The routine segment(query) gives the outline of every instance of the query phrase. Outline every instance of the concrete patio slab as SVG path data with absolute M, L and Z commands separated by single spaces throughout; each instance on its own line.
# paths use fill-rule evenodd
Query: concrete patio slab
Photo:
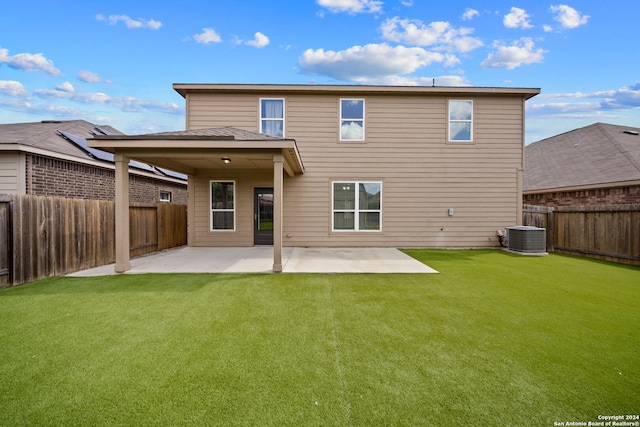
M 273 248 L 269 246 L 256 246 L 252 247 L 182 247 L 130 260 L 132 268 L 124 274 L 166 273 L 272 273 L 273 257 Z M 330 248 L 284 247 L 283 252 L 283 273 L 436 273 L 438 272 L 395 248 Z M 69 277 L 85 277 L 111 275 L 115 274 L 113 264 L 72 273 Z
M 342 248 L 310 247 L 296 247 L 286 261 L 282 272 L 295 273 L 425 273 L 436 273 L 438 272 L 395 248 Z

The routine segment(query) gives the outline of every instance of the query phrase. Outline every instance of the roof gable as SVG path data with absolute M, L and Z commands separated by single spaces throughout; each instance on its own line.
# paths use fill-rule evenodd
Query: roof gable
M 640 128 L 599 123 L 591 125 L 545 139 L 531 144 L 525 147 L 525 165 L 523 190 L 527 191 L 618 183 L 628 181 L 640 180 L 640 136 L 632 132 L 640 133 Z

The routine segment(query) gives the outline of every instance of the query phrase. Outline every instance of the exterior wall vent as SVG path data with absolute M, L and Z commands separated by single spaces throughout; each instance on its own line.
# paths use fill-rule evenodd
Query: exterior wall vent
M 529 226 L 517 226 L 506 228 L 507 232 L 508 245 L 508 249 L 518 252 L 531 253 L 544 253 L 546 250 L 546 229 Z

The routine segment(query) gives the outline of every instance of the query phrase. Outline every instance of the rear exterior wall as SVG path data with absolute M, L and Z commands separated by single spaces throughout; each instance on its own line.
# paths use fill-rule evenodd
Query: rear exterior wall
M 259 98 L 285 98 L 285 137 L 295 139 L 305 168 L 304 175 L 284 178 L 283 246 L 391 246 L 414 247 L 498 247 L 496 230 L 521 223 L 522 196 L 521 179 L 523 160 L 523 99 L 519 96 L 477 96 L 448 98 L 442 95 L 314 94 L 261 92 L 253 94 L 223 95 L 191 92 L 187 96 L 187 129 L 228 126 L 259 132 Z M 200 170 L 194 178 L 192 192 L 194 226 L 190 231 L 190 244 L 196 246 L 237 245 L 252 246 L 253 188 L 273 185 L 272 170 L 259 175 L 249 171 L 223 175 L 218 171 Z M 380 181 L 382 185 L 382 232 L 332 232 L 332 212 L 331 189 L 333 181 Z M 209 180 L 230 178 L 236 180 L 238 189 L 237 232 L 210 232 Z M 339 103 L 341 98 L 365 98 L 365 142 L 343 142 L 339 140 Z M 447 108 L 449 99 L 474 100 L 473 142 L 450 143 L 447 136 Z

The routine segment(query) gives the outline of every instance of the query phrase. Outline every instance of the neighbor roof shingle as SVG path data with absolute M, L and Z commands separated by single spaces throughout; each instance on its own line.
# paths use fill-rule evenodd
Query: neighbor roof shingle
M 0 144 L 12 144 L 28 146 L 67 155 L 88 159 L 92 158 L 89 154 L 75 145 L 70 143 L 58 134 L 58 131 L 69 133 L 86 139 L 94 136 L 97 131 L 95 124 L 82 120 L 72 120 L 68 121 L 49 121 L 26 123 L 4 124 L 0 124 Z M 107 129 L 115 134 L 122 135 L 122 133 L 109 126 L 102 126 L 102 128 Z
M 523 190 L 528 191 L 623 182 L 627 181 L 640 180 L 640 136 L 632 132 L 640 132 L 640 128 L 599 123 L 590 125 L 533 143 L 525 147 L 525 167 L 523 185 Z

